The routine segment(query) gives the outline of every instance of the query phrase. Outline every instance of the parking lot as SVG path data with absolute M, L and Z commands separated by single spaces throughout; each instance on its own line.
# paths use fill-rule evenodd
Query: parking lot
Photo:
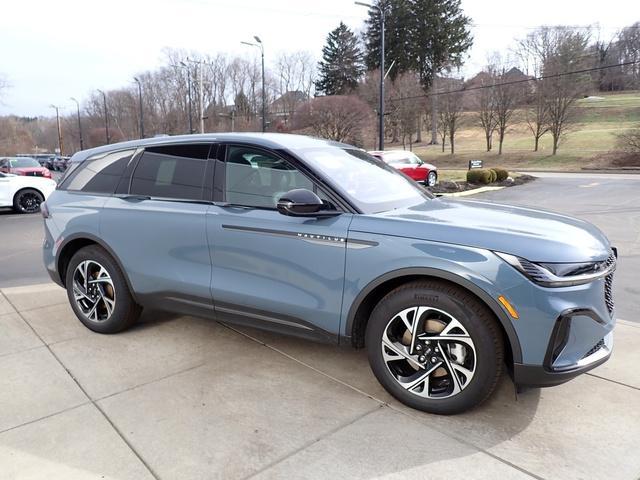
M 471 198 L 546 208 L 587 219 L 604 230 L 621 253 L 615 285 L 617 324 L 614 353 L 610 362 L 562 386 L 544 390 L 532 389 L 517 394 L 506 376 L 493 397 L 475 411 L 452 417 L 438 417 L 406 408 L 388 395 L 372 375 L 364 351 L 353 351 L 187 317 L 146 311 L 140 324 L 121 334 L 108 336 L 91 333 L 75 319 L 62 289 L 49 282 L 40 261 L 42 218 L 0 212 L 0 416 L 0 478 L 194 478 L 530 478 L 563 479 L 596 478 L 639 479 L 640 410 L 640 352 L 640 288 L 637 282 L 640 265 L 640 176 L 625 175 L 539 174 L 539 180 L 523 186 L 486 193 Z

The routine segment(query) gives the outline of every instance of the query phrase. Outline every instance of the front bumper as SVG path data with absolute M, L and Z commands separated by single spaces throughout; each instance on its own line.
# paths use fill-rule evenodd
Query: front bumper
M 583 357 L 573 364 L 560 367 L 555 367 L 550 364 L 552 357 L 545 358 L 544 365 L 531 365 L 519 363 L 514 364 L 513 371 L 514 383 L 521 386 L 536 387 L 545 387 L 559 385 L 593 369 L 607 361 L 611 356 L 613 345 L 613 332 L 610 332 L 601 340 Z M 553 348 L 553 339 L 549 346 Z

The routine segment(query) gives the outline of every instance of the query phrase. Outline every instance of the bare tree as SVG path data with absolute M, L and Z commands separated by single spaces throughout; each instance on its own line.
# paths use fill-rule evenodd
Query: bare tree
M 421 115 L 425 107 L 425 101 L 420 97 L 423 91 L 417 73 L 408 71 L 398 75 L 391 83 L 389 87 L 391 98 L 396 98 L 411 97 L 410 99 L 388 102 L 389 115 L 387 120 L 394 131 L 394 136 L 399 136 L 405 149 L 408 143 L 409 148 L 411 151 L 415 136 L 419 128 Z
M 566 75 L 567 72 L 584 68 L 589 62 L 587 51 L 589 36 L 588 32 L 565 27 L 542 27 L 532 32 L 523 40 L 519 41 L 519 54 L 532 69 L 535 75 L 544 77 L 536 82 L 536 115 L 530 118 L 534 119 L 533 131 L 536 143 L 546 127 L 553 137 L 553 146 L 552 155 L 556 154 L 561 140 L 566 133 L 573 119 L 575 101 L 585 92 L 589 84 L 589 77 L 585 75 Z M 539 121 L 542 117 L 546 117 L 543 129 Z
M 522 90 L 520 85 L 516 84 L 509 84 L 513 77 L 504 66 L 497 70 L 498 74 L 494 75 L 497 80 L 493 93 L 495 109 L 495 121 L 499 144 L 498 155 L 502 154 L 504 138 L 511 121 L 514 113 L 520 102 Z
M 366 103 L 355 96 L 348 96 L 336 95 L 316 98 L 301 105 L 294 113 L 293 124 L 296 129 L 308 129 L 315 135 L 325 138 L 357 145 L 364 145 L 364 135 L 373 120 L 372 111 Z
M 463 100 L 462 81 L 455 80 L 448 82 L 448 87 L 438 95 L 438 114 L 439 122 L 448 137 L 450 141 L 450 153 L 455 155 L 455 136 L 462 123 L 464 109 Z
M 496 118 L 496 102 L 495 93 L 493 87 L 495 83 L 495 78 L 489 68 L 489 71 L 480 73 L 480 87 L 492 87 L 490 88 L 481 88 L 475 92 L 475 102 L 477 110 L 478 121 L 484 133 L 487 153 L 492 150 L 492 137 L 497 125 Z

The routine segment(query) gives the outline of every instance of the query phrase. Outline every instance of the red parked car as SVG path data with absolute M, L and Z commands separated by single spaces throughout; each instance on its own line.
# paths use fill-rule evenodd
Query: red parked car
M 51 178 L 51 173 L 49 169 L 40 165 L 39 162 L 32 158 L 28 157 L 11 157 L 9 158 L 0 158 L 0 172 L 4 173 L 8 173 L 25 176 L 36 176 L 48 178 Z
M 387 151 L 369 151 L 370 154 L 382 160 L 386 163 L 407 175 L 415 181 L 423 183 L 428 186 L 434 186 L 437 182 L 437 168 L 433 165 L 423 161 L 412 152 L 403 150 L 391 150 Z

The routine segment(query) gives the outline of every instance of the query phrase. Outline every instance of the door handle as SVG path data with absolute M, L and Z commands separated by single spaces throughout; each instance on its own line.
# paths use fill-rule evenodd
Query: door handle
M 122 197 L 123 200 L 130 201 L 139 201 L 150 200 L 151 198 L 150 196 L 142 195 L 127 195 Z

